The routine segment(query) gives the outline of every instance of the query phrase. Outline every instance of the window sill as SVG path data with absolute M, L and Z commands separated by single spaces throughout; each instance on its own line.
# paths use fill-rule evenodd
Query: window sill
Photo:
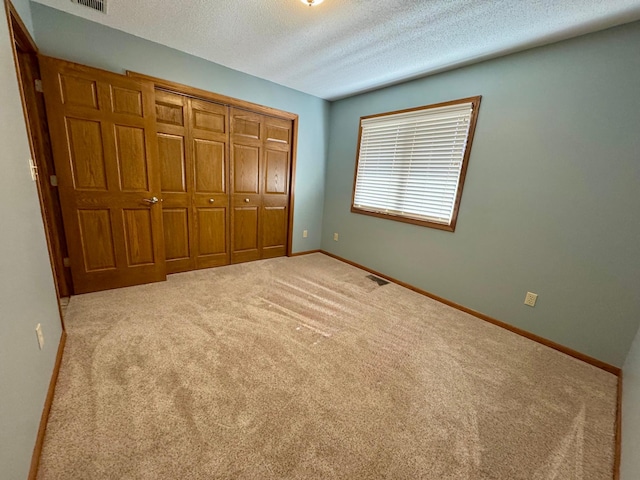
M 451 232 L 455 231 L 456 218 L 454 217 L 450 225 L 441 224 L 424 220 L 392 214 L 376 212 L 356 207 L 352 205 L 351 208 L 351 212 L 354 213 L 376 217 L 420 226 Z

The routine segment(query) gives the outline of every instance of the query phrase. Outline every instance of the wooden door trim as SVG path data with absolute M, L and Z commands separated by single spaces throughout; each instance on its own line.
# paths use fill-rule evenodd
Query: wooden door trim
M 194 87 L 128 70 L 125 75 L 136 79 L 153 82 L 156 89 L 187 96 L 196 99 L 218 103 L 260 114 L 292 121 L 292 129 L 291 160 L 289 184 L 288 217 L 288 225 L 286 255 L 290 257 L 293 253 L 293 228 L 295 196 L 295 178 L 297 161 L 298 129 L 299 118 L 298 114 L 292 113 L 227 96 L 218 94 Z
M 7 17 L 9 24 L 11 38 L 13 43 L 19 45 L 24 51 L 38 53 L 38 48 L 35 42 L 15 8 L 10 0 L 4 0 Z
M 296 166 L 297 156 L 298 134 L 298 118 L 296 114 L 296 118 L 292 120 L 292 134 L 291 155 L 290 162 L 291 160 L 289 183 L 289 191 L 288 232 L 286 252 L 287 257 L 293 255 L 293 230 L 295 195 L 295 188 Z
M 6 14 L 15 68 L 31 156 L 39 172 L 48 172 L 49 168 L 43 168 L 44 157 L 46 156 L 44 140 L 40 138 L 44 132 L 35 132 L 31 124 L 28 107 L 29 103 L 26 88 L 23 82 L 19 57 L 19 50 L 28 55 L 33 55 L 36 62 L 39 54 L 38 48 L 33 38 L 10 0 L 4 0 Z M 60 302 L 61 296 L 70 294 L 72 290 L 69 274 L 63 263 L 64 254 L 60 246 L 55 244 L 53 240 L 56 236 L 56 231 L 63 231 L 63 225 L 55 213 L 56 209 L 51 195 L 45 194 L 42 182 L 46 181 L 48 186 L 48 180 L 39 175 L 36 182 L 40 207 L 52 274 L 58 303 L 59 317 L 64 331 L 64 322 Z M 39 110 L 37 105 L 33 105 L 34 110 Z M 41 125 L 42 129 L 46 129 L 46 125 Z M 54 229 L 52 222 L 56 224 Z
M 215 93 L 194 87 L 128 70 L 127 69 L 126 75 L 133 78 L 153 82 L 156 88 L 166 90 L 195 98 L 232 106 L 238 108 L 249 110 L 253 112 L 290 120 L 297 120 L 298 115 L 296 114 L 231 97 Z

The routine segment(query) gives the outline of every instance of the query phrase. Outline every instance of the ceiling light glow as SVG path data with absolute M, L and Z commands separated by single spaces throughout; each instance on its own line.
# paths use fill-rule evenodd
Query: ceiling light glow
M 322 3 L 323 3 L 324 0 L 301 0 L 302 3 L 311 7 L 312 6 L 316 6 Z

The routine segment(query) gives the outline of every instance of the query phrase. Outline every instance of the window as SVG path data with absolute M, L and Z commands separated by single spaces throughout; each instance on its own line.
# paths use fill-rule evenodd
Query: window
M 419 108 L 370 116 L 361 118 L 354 191 L 351 211 L 450 231 L 454 230 L 481 97 L 479 96 Z

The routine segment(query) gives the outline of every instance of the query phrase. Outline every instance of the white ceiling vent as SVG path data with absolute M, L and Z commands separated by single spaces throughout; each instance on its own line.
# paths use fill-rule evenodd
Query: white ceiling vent
M 72 2 L 95 10 L 102 13 L 107 13 L 107 0 L 71 0 Z

